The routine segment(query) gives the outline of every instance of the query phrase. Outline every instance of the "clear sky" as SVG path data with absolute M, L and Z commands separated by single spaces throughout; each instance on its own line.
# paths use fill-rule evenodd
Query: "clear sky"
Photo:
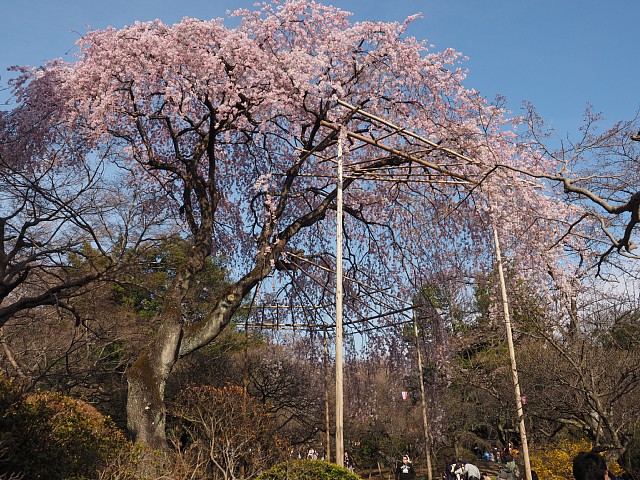
M 440 50 L 451 47 L 469 57 L 466 66 L 470 71 L 466 84 L 492 99 L 497 93 L 506 96 L 514 113 L 519 113 L 522 100 L 527 100 L 537 106 L 544 119 L 564 133 L 578 128 L 585 106 L 589 102 L 611 122 L 633 118 L 640 105 L 640 54 L 640 0 L 401 0 L 325 0 L 329 3 L 354 13 L 354 20 L 402 20 L 411 14 L 421 12 L 425 16 L 413 24 L 409 33 L 421 39 L 426 39 Z M 58 56 L 72 61 L 75 41 L 89 26 L 93 29 L 109 26 L 120 27 L 138 21 L 158 19 L 171 24 L 186 16 L 207 19 L 226 16 L 227 9 L 253 6 L 254 0 L 0 0 L 0 72 L 2 85 L 7 80 L 6 67 L 10 65 L 37 65 Z

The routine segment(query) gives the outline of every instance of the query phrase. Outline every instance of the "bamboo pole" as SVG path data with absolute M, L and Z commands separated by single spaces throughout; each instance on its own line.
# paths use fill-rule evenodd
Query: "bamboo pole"
M 420 382 L 421 398 L 422 414 L 424 434 L 425 444 L 425 453 L 427 473 L 427 479 L 432 480 L 433 478 L 432 474 L 431 453 L 431 444 L 429 432 L 429 428 L 426 405 L 426 398 L 423 373 L 421 354 L 417 324 L 417 316 L 414 308 L 413 317 L 413 322 L 417 356 L 417 360 Z
M 336 464 L 343 467 L 344 461 L 343 428 L 343 352 L 342 338 L 343 293 L 342 272 L 343 268 L 342 259 L 343 252 L 342 239 L 343 234 L 342 230 L 343 218 L 343 176 L 342 153 L 342 143 L 341 136 L 339 136 L 338 143 L 338 165 L 337 170 L 338 176 L 337 187 L 336 240 L 336 344 L 335 348 L 336 366 L 336 430 L 335 434 L 336 438 Z
M 397 126 L 387 120 L 367 112 L 359 107 L 354 106 L 341 100 L 337 100 L 338 104 L 350 109 L 353 111 L 361 114 L 368 118 L 376 121 L 395 130 L 395 133 L 402 133 L 421 141 L 432 147 L 464 160 L 473 164 L 479 163 L 467 156 L 466 156 L 448 148 L 444 147 L 439 144 L 405 129 L 404 127 Z
M 369 144 L 397 156 L 424 166 L 433 170 L 465 182 L 473 183 L 468 176 L 450 171 L 443 167 L 428 161 L 421 159 L 389 146 L 382 144 L 375 140 L 350 131 L 346 131 L 347 136 Z M 321 125 L 339 132 L 341 127 L 332 123 L 322 120 L 320 122 Z
M 330 421 L 329 395 L 328 360 L 327 328 L 323 328 L 323 362 L 324 384 L 325 406 L 325 446 L 326 462 L 331 462 L 331 444 Z
M 511 364 L 512 377 L 514 385 L 514 389 L 521 442 L 526 478 L 528 480 L 532 480 L 529 453 L 526 433 L 521 393 L 514 348 L 508 301 L 502 263 L 501 253 L 497 229 L 494 226 L 493 231 L 496 258 L 498 270 L 502 300 L 505 324 L 509 353 Z

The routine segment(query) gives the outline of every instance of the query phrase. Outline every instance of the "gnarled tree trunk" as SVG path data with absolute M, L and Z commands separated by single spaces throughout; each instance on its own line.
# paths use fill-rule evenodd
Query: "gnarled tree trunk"
M 163 451 L 167 449 L 165 426 L 166 426 L 165 391 L 166 383 L 176 362 L 180 358 L 209 343 L 221 333 L 241 304 L 243 298 L 250 292 L 252 288 L 270 272 L 270 266 L 255 268 L 242 279 L 228 287 L 215 303 L 209 314 L 201 321 L 193 325 L 184 325 L 181 320 L 181 312 L 178 307 L 183 297 L 178 294 L 185 285 L 185 277 L 175 279 L 164 303 L 160 326 L 156 337 L 147 349 L 143 350 L 127 372 L 128 387 L 127 412 L 128 429 L 135 439 L 151 449 Z M 177 284 L 181 284 L 182 288 L 175 288 Z

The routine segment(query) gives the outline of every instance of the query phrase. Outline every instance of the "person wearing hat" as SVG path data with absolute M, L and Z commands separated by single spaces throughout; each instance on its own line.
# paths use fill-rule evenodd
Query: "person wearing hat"
M 395 473 L 396 480 L 414 480 L 416 475 L 410 459 L 408 455 L 403 455 L 402 459 L 402 463 L 397 466 Z

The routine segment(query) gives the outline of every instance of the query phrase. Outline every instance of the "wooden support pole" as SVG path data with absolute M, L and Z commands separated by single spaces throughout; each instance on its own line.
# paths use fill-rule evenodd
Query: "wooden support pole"
M 508 301 L 502 263 L 501 253 L 497 229 L 494 226 L 493 231 L 494 238 L 496 259 L 498 270 L 504 316 L 511 367 L 514 389 L 521 442 L 521 449 L 523 454 L 526 479 L 532 480 L 530 462 L 523 410 L 522 400 L 514 348 Z
M 336 462 L 339 466 L 343 466 L 344 462 L 343 427 L 343 333 L 342 317 L 343 313 L 343 281 L 342 274 L 343 266 L 342 261 L 343 251 L 342 240 L 343 234 L 342 230 L 343 224 L 343 176 L 342 153 L 342 141 L 339 135 L 338 144 L 338 154 L 337 158 L 338 162 L 338 171 L 336 207 L 337 212 L 336 217 L 336 343 L 335 347 L 336 377 L 336 430 L 335 434 Z
M 328 357 L 327 328 L 323 328 L 323 369 L 324 385 L 325 407 L 325 453 L 327 462 L 331 462 L 331 443 L 330 420 L 329 395 L 329 380 Z
M 351 138 L 367 143 L 380 149 L 397 156 L 426 167 L 443 174 L 462 181 L 464 182 L 473 183 L 471 179 L 467 175 L 461 174 L 448 170 L 442 166 L 411 155 L 405 152 L 383 144 L 375 140 L 350 131 L 346 131 L 346 135 Z M 320 122 L 321 125 L 334 130 L 339 131 L 341 127 L 332 123 L 322 120 Z
M 393 129 L 395 133 L 405 134 L 422 142 L 434 148 L 434 149 L 442 151 L 473 164 L 477 164 L 478 162 L 469 157 L 448 148 L 442 146 L 438 143 L 430 140 L 405 129 L 404 127 L 400 127 L 380 117 L 367 112 L 359 107 L 354 106 L 339 99 L 337 103 L 355 112 L 359 113 L 368 118 L 378 122 Z
M 420 381 L 421 400 L 425 447 L 425 454 L 427 474 L 427 479 L 432 480 L 433 478 L 432 474 L 431 455 L 431 439 L 429 433 L 429 427 L 426 404 L 426 396 L 424 382 L 422 362 L 417 323 L 417 316 L 414 308 L 413 317 L 414 335 L 415 339 L 418 369 Z

